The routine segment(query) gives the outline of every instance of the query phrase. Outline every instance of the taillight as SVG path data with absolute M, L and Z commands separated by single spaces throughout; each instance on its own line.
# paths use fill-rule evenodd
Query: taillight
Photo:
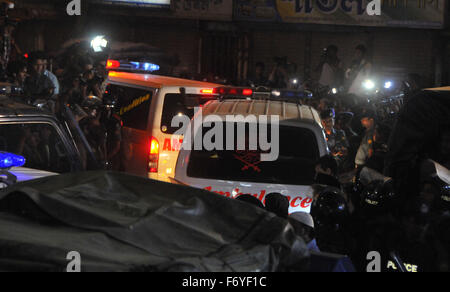
M 159 143 L 157 139 L 153 137 L 152 137 L 150 141 L 148 163 L 148 172 L 152 173 L 156 173 L 158 172 L 159 154 Z
M 109 69 L 115 69 L 120 67 L 120 62 L 115 60 L 107 60 L 107 63 L 106 68 Z

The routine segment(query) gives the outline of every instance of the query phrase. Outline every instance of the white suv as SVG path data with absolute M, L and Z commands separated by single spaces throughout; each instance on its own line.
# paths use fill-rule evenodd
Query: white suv
M 175 181 L 179 183 L 211 191 L 234 199 L 241 194 L 250 194 L 256 197 L 264 203 L 265 196 L 270 193 L 276 192 L 287 196 L 290 202 L 289 213 L 300 211 L 309 213 L 313 195 L 312 185 L 314 180 L 316 160 L 329 153 L 321 121 L 318 112 L 310 107 L 288 102 L 269 100 L 217 100 L 206 103 L 202 109 L 203 121 L 207 119 L 209 123 L 203 123 L 202 135 L 215 123 L 227 123 L 226 116 L 242 116 L 246 119 L 250 116 L 269 116 L 274 115 L 279 117 L 279 155 L 275 161 L 261 161 L 260 156 L 265 151 L 204 150 L 193 150 L 181 149 L 175 171 Z M 248 130 L 252 128 L 248 119 L 244 122 Z M 224 140 L 234 138 L 224 133 Z M 222 129 L 226 129 L 229 125 L 222 125 Z M 235 122 L 236 129 L 239 122 Z M 257 124 L 262 120 L 257 119 Z M 258 129 L 258 138 L 260 134 Z

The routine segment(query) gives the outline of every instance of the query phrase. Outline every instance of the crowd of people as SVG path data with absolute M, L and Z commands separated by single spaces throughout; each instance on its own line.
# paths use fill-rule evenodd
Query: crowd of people
M 319 112 L 325 132 L 330 154 L 316 162 L 315 195 L 310 218 L 304 214 L 288 214 L 289 205 L 283 197 L 274 195 L 277 202 L 273 210 L 266 209 L 281 217 L 289 218 L 297 233 L 307 240 L 310 249 L 349 255 L 358 271 L 367 271 L 367 254 L 371 251 L 378 251 L 382 256 L 382 271 L 450 271 L 450 241 L 448 235 L 450 231 L 450 194 L 448 171 L 450 167 L 450 122 L 448 118 L 450 114 L 449 100 L 445 93 L 421 91 L 420 76 L 411 73 L 406 77 L 399 97 L 368 95 L 363 81 L 371 78 L 372 65 L 367 56 L 367 48 L 362 45 L 356 46 L 354 59 L 348 68 L 344 68 L 338 57 L 338 47 L 331 45 L 325 49 L 320 63 L 317 68 L 318 80 L 305 82 L 300 87 L 294 88 L 285 61 L 274 67 L 270 75 L 266 77 L 264 63 L 258 63 L 254 73 L 245 85 L 255 87 L 261 86 L 294 89 L 307 89 L 315 93 L 312 99 L 301 100 L 303 104 L 312 106 Z M 329 94 L 332 88 L 338 89 L 342 94 Z
M 404 106 L 413 106 L 420 88 L 417 76 L 409 75 L 409 89 L 403 100 L 385 101 L 364 98 L 360 98 L 363 81 L 370 77 L 372 65 L 368 59 L 366 48 L 361 45 L 356 47 L 354 60 L 349 68 L 343 69 L 336 46 L 330 45 L 325 49 L 317 69 L 320 74 L 316 81 L 300 82 L 296 76 L 297 66 L 283 58 L 275 58 L 275 65 L 269 75 L 265 75 L 265 64 L 256 63 L 255 71 L 246 82 L 245 86 L 312 90 L 315 97 L 300 101 L 315 108 L 319 112 L 331 155 L 320 158 L 315 167 L 315 182 L 319 187 L 311 212 L 313 219 L 303 214 L 288 214 L 289 202 L 281 194 L 273 194 L 266 199 L 266 206 L 251 196 L 242 196 L 237 199 L 257 205 L 285 218 L 299 217 L 302 224 L 293 223 L 297 232 L 307 239 L 312 249 L 351 255 L 358 269 L 364 269 L 365 251 L 380 250 L 386 253 L 400 252 L 402 258 L 419 266 L 421 270 L 437 270 L 448 271 L 449 243 L 445 230 L 449 231 L 448 218 L 441 215 L 449 212 L 448 205 L 450 198 L 448 186 L 440 178 L 436 178 L 436 162 L 444 168 L 449 169 L 449 150 L 450 132 L 441 129 L 433 138 L 420 137 L 437 145 L 436 155 L 423 155 L 429 149 L 410 146 L 415 143 L 405 138 L 407 145 L 399 144 L 396 138 L 403 134 L 397 120 L 405 114 Z M 115 170 L 121 170 L 116 165 L 107 165 L 120 153 L 121 137 L 120 120 L 108 105 L 109 100 L 105 93 L 107 76 L 106 65 L 107 56 L 103 54 L 93 54 L 89 49 L 79 46 L 55 58 L 51 58 L 43 52 L 35 52 L 10 60 L 6 73 L 7 81 L 23 91 L 21 95 L 24 102 L 31 104 L 44 104 L 59 117 L 68 104 L 76 115 L 76 121 L 86 137 L 95 156 L 103 165 Z M 393 206 L 400 202 L 405 189 L 417 194 L 411 204 L 405 204 L 400 215 Z M 403 155 L 397 149 L 410 147 L 415 149 L 404 153 L 410 153 L 409 162 L 423 156 L 423 160 L 408 168 L 405 158 L 400 165 L 394 162 Z M 421 257 L 414 257 L 415 249 L 424 248 L 424 241 L 437 246 Z M 413 177 L 408 169 L 422 169 L 424 164 L 435 171 Z M 445 119 L 445 113 L 438 112 L 444 107 L 437 105 L 435 109 L 428 109 L 429 114 L 436 112 Z M 331 88 L 339 88 L 345 94 L 327 94 Z M 404 184 L 415 182 L 414 189 Z M 411 134 L 416 139 L 417 134 L 405 127 Z M 418 145 L 428 142 L 415 139 Z M 420 128 L 422 132 L 435 132 Z M 85 159 L 86 164 L 93 160 Z M 403 116 L 402 121 L 410 119 Z M 411 115 L 411 109 L 406 114 Z
M 120 128 L 121 122 L 120 118 L 114 114 L 112 106 L 115 101 L 108 98 L 105 94 L 107 74 L 106 65 L 108 57 L 105 53 L 94 53 L 86 44 L 80 43 L 75 45 L 56 57 L 51 57 L 43 51 L 37 51 L 16 57 L 8 63 L 4 81 L 9 83 L 16 88 L 16 98 L 26 103 L 45 108 L 54 113 L 59 119 L 68 119 L 64 116 L 66 106 L 74 113 L 76 123 L 88 139 L 89 147 L 79 147 L 83 149 L 90 148 L 98 162 L 92 165 L 92 159 L 87 159 L 88 153 L 83 153 L 84 169 L 105 168 L 119 170 L 120 165 L 114 165 L 110 163 L 119 152 L 118 147 L 121 142 Z M 76 142 L 82 144 L 81 140 Z

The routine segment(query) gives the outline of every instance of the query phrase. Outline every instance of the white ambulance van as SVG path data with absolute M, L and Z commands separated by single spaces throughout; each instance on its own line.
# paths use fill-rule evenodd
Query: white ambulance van
M 117 113 L 120 117 L 123 123 L 121 152 L 123 171 L 132 174 L 162 181 L 170 182 L 169 178 L 173 178 L 177 156 L 183 139 L 183 135 L 173 135 L 180 129 L 171 126 L 173 117 L 179 115 L 193 116 L 195 107 L 203 104 L 210 100 L 219 98 L 214 89 L 222 85 L 210 83 L 155 75 L 143 72 L 138 73 L 119 71 L 123 67 L 119 61 L 108 60 L 107 70 L 109 70 L 106 90 L 106 94 L 110 94 L 116 97 L 118 101 Z M 140 64 L 136 62 L 130 63 L 141 67 L 152 68 L 153 64 Z M 188 105 L 185 99 L 189 100 Z M 183 94 L 179 91 L 183 89 Z
M 248 130 L 245 135 L 251 131 L 252 127 L 249 122 L 248 116 L 269 116 L 274 115 L 279 117 L 279 151 L 278 158 L 274 161 L 261 161 L 261 155 L 264 151 L 247 149 L 243 151 L 231 150 L 209 150 L 192 147 L 180 151 L 175 171 L 175 180 L 179 183 L 207 190 L 231 198 L 235 198 L 243 194 L 250 194 L 257 198 L 264 203 L 265 196 L 271 193 L 280 193 L 288 198 L 290 202 L 289 214 L 299 211 L 309 213 L 313 199 L 313 191 L 312 187 L 315 174 L 315 163 L 321 157 L 329 153 L 325 136 L 318 112 L 311 107 L 289 102 L 269 100 L 254 100 L 236 99 L 234 100 L 219 100 L 209 102 L 202 107 L 202 114 L 203 126 L 201 135 L 206 136 L 215 122 L 227 125 L 222 125 L 223 130 L 229 126 L 238 129 L 239 121 L 232 125 L 228 125 L 227 116 L 242 116 Z M 234 131 L 235 137 L 227 133 L 223 134 L 226 145 L 232 138 L 237 139 L 238 132 Z M 260 127 L 253 127 L 253 131 L 257 130 L 260 136 Z

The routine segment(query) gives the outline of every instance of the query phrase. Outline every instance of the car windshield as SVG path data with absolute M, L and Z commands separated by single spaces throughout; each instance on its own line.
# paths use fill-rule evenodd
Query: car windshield
M 42 122 L 34 122 L 30 123 L 0 123 L 0 151 L 10 152 L 25 157 L 26 161 L 24 167 L 58 173 L 67 173 L 72 170 L 72 166 L 69 153 L 60 135 L 54 126 L 48 123 Z
M 218 150 L 208 151 L 204 149 L 191 151 L 187 172 L 188 177 L 219 180 L 229 180 L 233 181 L 267 183 L 298 185 L 309 185 L 313 183 L 314 175 L 314 167 L 315 161 L 320 157 L 317 141 L 314 134 L 311 130 L 304 128 L 289 126 L 280 126 L 279 131 L 279 157 L 274 161 L 260 161 L 261 154 L 266 152 L 260 150 L 251 151 L 247 145 L 246 150 L 240 151 L 238 150 L 234 151 Z M 230 143 L 235 143 L 237 136 L 237 124 L 234 124 L 235 130 L 234 141 Z M 204 127 L 203 133 L 205 136 L 210 128 Z M 224 133 L 224 145 L 227 145 L 227 135 Z M 223 125 L 224 132 L 227 126 Z M 249 128 L 247 123 L 247 134 Z M 270 135 L 267 141 L 271 140 Z

